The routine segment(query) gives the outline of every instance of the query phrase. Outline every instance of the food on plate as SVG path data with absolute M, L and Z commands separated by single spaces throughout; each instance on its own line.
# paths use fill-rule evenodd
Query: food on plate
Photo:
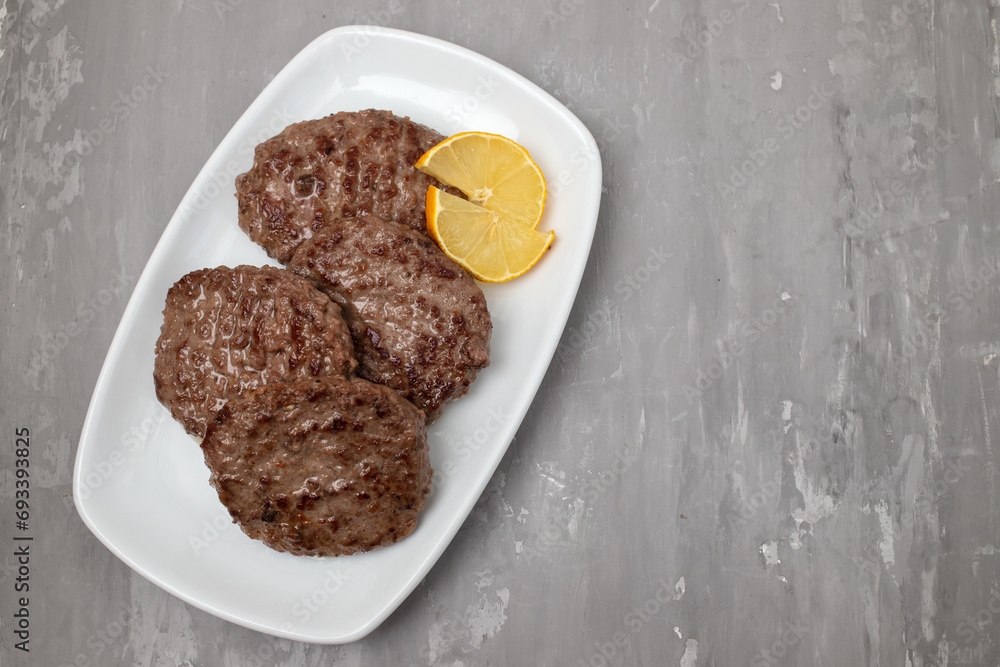
M 342 318 L 340 307 L 308 281 L 287 270 L 270 267 L 238 266 L 234 268 L 222 267 L 194 271 L 181 278 L 168 290 L 160 336 L 155 346 L 154 381 L 157 398 L 192 435 L 203 437 L 207 423 L 228 400 L 276 381 L 303 378 L 348 377 L 356 366 L 349 329 Z
M 214 418 L 201 445 L 218 496 L 245 533 L 279 551 L 312 556 L 347 555 L 390 545 L 412 532 L 430 489 L 432 476 L 424 421 L 421 412 L 391 389 L 359 379 L 348 380 L 331 377 L 324 380 L 301 379 L 288 383 L 272 384 L 228 402 Z
M 554 232 L 541 232 L 526 224 L 440 190 L 431 186 L 427 196 L 427 222 L 428 232 L 444 253 L 479 279 L 486 282 L 505 282 L 521 275 L 537 263 L 554 239 Z
M 253 168 L 237 177 L 238 224 L 252 239 L 291 270 L 248 266 L 207 268 L 184 276 L 168 292 L 154 367 L 156 396 L 201 444 L 213 488 L 246 535 L 293 555 L 340 556 L 390 545 L 413 531 L 430 489 L 432 475 L 426 429 L 447 404 L 466 394 L 479 371 L 489 364 L 492 323 L 483 292 L 472 277 L 497 283 L 516 277 L 539 261 L 555 234 L 536 230 L 544 208 L 546 189 L 543 173 L 519 144 L 498 135 L 465 133 L 446 139 L 433 130 L 387 111 L 368 109 L 295 124 L 257 147 Z
M 257 146 L 253 167 L 236 179 L 240 227 L 273 257 L 283 262 L 288 261 L 297 246 L 327 223 L 318 205 L 325 204 L 336 217 L 374 215 L 406 225 L 421 232 L 425 231 L 425 198 L 428 186 L 440 185 L 435 179 L 414 169 L 413 165 L 421 155 L 444 138 L 432 129 L 386 111 L 369 109 L 357 112 L 340 112 L 324 118 L 292 124 L 276 136 Z
M 480 369 L 488 365 L 492 324 L 483 293 L 469 274 L 448 258 L 426 236 L 402 224 L 371 216 L 339 217 L 327 216 L 325 226 L 302 244 L 289 261 L 289 268 L 313 280 L 340 305 L 353 335 L 359 376 L 395 389 L 426 413 L 429 422 L 437 417 L 446 404 L 465 394 Z
M 543 213 L 546 195 L 546 184 L 543 174 L 526 149 L 507 137 L 483 132 L 464 132 L 452 136 L 431 148 L 414 164 L 417 169 L 459 190 L 473 202 L 508 219 L 536 227 Z

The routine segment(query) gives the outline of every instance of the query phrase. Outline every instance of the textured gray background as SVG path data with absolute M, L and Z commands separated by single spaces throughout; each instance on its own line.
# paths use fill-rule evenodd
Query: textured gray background
M 1000 69 L 997 0 L 662 1 L 421 2 L 259 3 L 239 0 L 7 1 L 0 9 L 0 262 L 3 352 L 0 356 L 0 601 L 0 665 L 500 665 L 1000 665 L 997 411 L 1000 361 L 998 194 Z M 533 80 L 569 106 L 597 136 L 604 164 L 604 197 L 591 259 L 568 328 L 532 409 L 484 496 L 445 555 L 411 597 L 369 638 L 340 648 L 298 644 L 247 631 L 188 606 L 135 575 L 90 535 L 69 502 L 71 470 L 82 422 L 106 350 L 136 278 L 181 197 L 217 143 L 270 79 L 316 35 L 349 23 L 376 23 L 433 35 L 477 50 Z M 34 530 L 31 655 L 12 649 L 12 451 L 15 426 L 33 432 Z

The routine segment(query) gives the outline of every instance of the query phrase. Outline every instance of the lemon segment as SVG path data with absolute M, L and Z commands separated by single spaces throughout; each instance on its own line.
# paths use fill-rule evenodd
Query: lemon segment
M 457 188 L 473 202 L 514 221 L 518 221 L 536 228 L 543 212 L 546 194 L 546 183 L 541 171 L 525 149 L 515 142 L 501 135 L 479 132 L 467 132 L 454 135 L 433 147 L 416 162 L 415 167 L 445 184 Z
M 554 232 L 540 232 L 528 225 L 430 186 L 427 195 L 427 230 L 445 254 L 465 268 L 477 278 L 485 282 L 506 282 L 522 274 L 535 265 L 554 240 Z

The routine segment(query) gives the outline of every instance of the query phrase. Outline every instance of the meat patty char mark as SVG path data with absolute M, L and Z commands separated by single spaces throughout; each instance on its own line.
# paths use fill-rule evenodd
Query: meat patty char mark
M 440 251 L 429 238 L 401 224 L 371 216 L 334 218 L 296 251 L 288 267 L 315 282 L 340 304 L 352 333 L 358 363 L 357 375 L 395 389 L 425 412 L 429 422 L 437 417 L 445 404 L 465 394 L 480 369 L 487 367 L 492 326 L 484 294 L 469 274 Z
M 423 414 L 392 390 L 360 379 L 347 380 L 331 378 L 323 381 L 307 380 L 273 384 L 228 403 L 211 423 L 201 447 L 219 498 L 245 533 L 275 549 L 298 555 L 346 555 L 390 545 L 412 532 L 429 493 L 432 476 Z
M 156 347 L 154 382 L 158 399 L 193 436 L 203 436 L 209 420 L 228 399 L 278 380 L 306 377 L 351 376 L 356 365 L 349 331 L 341 315 L 340 307 L 308 281 L 289 271 L 272 267 L 239 266 L 233 269 L 221 267 L 190 272 L 171 287 L 165 300 L 164 320 Z
M 370 109 L 357 112 L 340 112 L 324 118 L 292 124 L 276 136 L 256 146 L 254 166 L 236 179 L 240 227 L 273 257 L 283 262 L 289 259 L 297 246 L 328 223 L 319 205 L 324 203 L 337 217 L 371 215 L 397 221 L 426 234 L 425 202 L 428 186 L 445 187 L 413 167 L 422 154 L 445 138 L 432 129 L 386 111 Z

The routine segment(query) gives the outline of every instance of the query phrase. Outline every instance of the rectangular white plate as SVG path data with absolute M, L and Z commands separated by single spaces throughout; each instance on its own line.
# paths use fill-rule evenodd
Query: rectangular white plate
M 74 473 L 74 501 L 83 521 L 112 552 L 145 578 L 196 607 L 246 627 L 285 638 L 318 643 L 341 643 L 360 639 L 380 624 L 422 580 L 461 526 L 495 470 L 527 410 L 557 346 L 583 274 L 598 217 L 601 189 L 601 164 L 594 137 L 568 109 L 523 77 L 480 55 L 446 42 L 397 30 L 352 25 L 327 32 L 305 48 L 270 83 L 219 145 L 181 202 L 138 281 L 99 376 L 82 433 Z M 254 146 L 293 122 L 372 107 L 390 110 L 448 134 L 477 129 L 502 134 L 526 146 L 547 177 L 550 191 L 540 229 L 554 229 L 557 239 L 539 265 L 511 283 L 483 286 L 494 322 L 491 366 L 480 374 L 468 395 L 449 407 L 428 432 L 435 485 L 415 532 L 394 546 L 358 556 L 324 559 L 284 555 L 248 538 L 233 525 L 211 486 L 200 448 L 156 401 L 152 382 L 153 354 L 167 288 L 187 272 L 209 266 L 272 263 L 237 227 L 234 177 L 252 166 Z

